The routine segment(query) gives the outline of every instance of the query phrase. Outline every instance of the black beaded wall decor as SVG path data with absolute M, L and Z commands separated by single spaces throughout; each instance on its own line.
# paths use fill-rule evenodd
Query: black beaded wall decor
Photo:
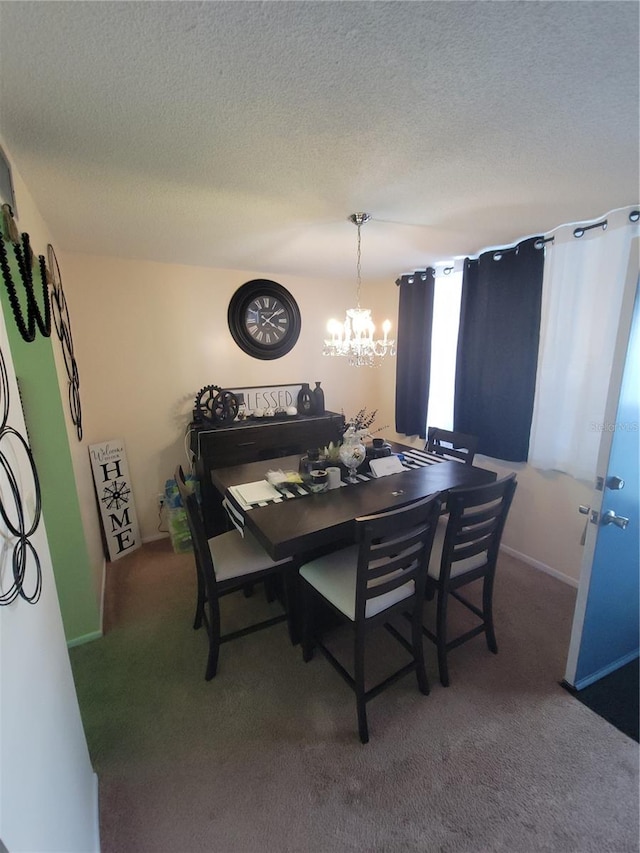
M 33 276 L 34 260 L 28 233 L 23 233 L 19 238 L 10 205 L 4 204 L 2 208 L 2 232 L 0 236 L 0 267 L 14 317 L 21 336 L 28 344 L 35 339 L 37 328 L 43 336 L 49 337 L 51 332 L 51 308 L 49 298 L 45 258 L 41 254 L 38 258 L 38 266 L 43 307 L 41 311 L 36 298 Z M 26 305 L 24 309 L 20 302 L 16 285 L 13 279 L 9 258 L 9 252 L 13 253 L 18 271 L 26 296 Z
M 53 246 L 48 244 L 47 253 L 49 281 L 52 289 L 52 310 L 56 332 L 61 343 L 69 385 L 69 405 L 72 421 L 76 428 L 78 440 L 82 440 L 83 431 L 81 405 L 79 389 L 79 374 L 74 352 L 70 318 L 66 300 L 62 285 L 62 279 L 60 269 Z
M 7 424 L 10 404 L 8 376 L 3 354 L 0 349 L 0 387 L 2 419 L 0 425 L 0 479 L 8 484 L 10 494 L 15 506 L 15 515 L 7 510 L 4 497 L 0 492 L 0 514 L 10 533 L 18 539 L 13 547 L 12 560 L 13 583 L 6 592 L 0 590 L 0 606 L 10 604 L 19 596 L 29 603 L 35 604 L 40 597 L 42 586 L 42 573 L 40 559 L 36 550 L 30 539 L 37 529 L 40 521 L 42 505 L 39 478 L 31 450 L 25 438 L 13 427 Z M 19 479 L 11 466 L 10 460 L 2 449 L 2 440 L 8 436 L 12 436 L 17 439 L 27 458 L 33 479 L 35 498 L 35 505 L 30 526 L 27 530 L 27 517 L 18 485 Z M 28 591 L 24 585 L 30 561 L 34 566 L 35 580 Z M 0 580 L 5 575 L 0 564 Z

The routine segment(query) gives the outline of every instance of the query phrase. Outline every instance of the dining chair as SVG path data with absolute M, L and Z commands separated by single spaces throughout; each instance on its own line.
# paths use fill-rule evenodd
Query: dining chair
M 295 635 L 292 610 L 294 574 L 295 566 L 291 559 L 274 562 L 249 531 L 245 530 L 243 536 L 236 528 L 208 539 L 196 493 L 187 485 L 182 467 L 178 465 L 175 472 L 175 477 L 186 514 L 194 548 L 197 582 L 197 597 L 194 629 L 198 629 L 204 624 L 208 635 L 209 649 L 205 678 L 210 681 L 217 673 L 220 644 L 288 620 L 290 638 L 294 641 Z M 245 590 L 254 583 L 264 580 L 269 601 L 273 598 L 270 581 L 280 579 L 286 612 L 240 629 L 225 634 L 221 633 L 220 598 L 238 590 Z
M 369 741 L 366 703 L 408 672 L 415 671 L 420 692 L 428 696 L 429 686 L 423 655 L 422 618 L 428 561 L 440 511 L 440 498 L 435 494 L 401 508 L 355 519 L 355 544 L 324 555 L 302 565 L 300 571 L 303 606 L 303 658 L 305 662 L 311 661 L 316 645 L 329 662 L 355 692 L 359 735 L 363 744 Z M 381 623 L 411 655 L 411 661 L 370 689 L 365 690 L 365 644 L 367 632 Z M 316 619 L 316 606 L 319 600 L 325 602 L 341 621 L 348 623 L 354 630 L 353 677 L 324 644 Z M 407 640 L 388 620 L 396 611 L 401 613 L 409 607 L 413 610 L 411 639 Z
M 497 649 L 493 618 L 493 592 L 497 558 L 503 530 L 517 484 L 515 474 L 511 474 L 489 485 L 454 489 L 449 492 L 446 507 L 449 520 L 438 524 L 431 553 L 426 582 L 426 598 L 431 601 L 437 593 L 435 633 L 423 625 L 422 632 L 436 645 L 440 680 L 443 686 L 449 686 L 447 655 L 449 651 L 484 632 L 489 650 L 495 654 Z M 448 601 L 450 596 L 457 600 L 481 620 L 480 624 L 452 639 L 448 639 L 447 632 Z M 481 609 L 458 593 L 460 588 L 481 579 L 483 583 Z
M 427 433 L 427 441 L 425 450 L 448 459 L 455 459 L 471 465 L 477 449 L 478 441 L 476 436 L 454 431 L 447 430 L 436 427 L 429 427 Z

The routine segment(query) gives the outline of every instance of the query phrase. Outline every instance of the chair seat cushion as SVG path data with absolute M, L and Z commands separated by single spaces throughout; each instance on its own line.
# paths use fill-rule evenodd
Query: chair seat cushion
M 302 566 L 299 574 L 325 598 L 352 621 L 355 621 L 355 607 L 358 546 L 354 545 L 318 558 Z M 372 617 L 414 594 L 414 584 L 412 580 L 397 588 L 367 601 L 365 613 L 366 618 Z
M 440 575 L 442 550 L 448 522 L 448 515 L 439 517 L 434 539 L 428 570 L 428 575 L 434 579 L 438 579 Z M 450 577 L 454 578 L 466 572 L 479 567 L 485 564 L 487 560 L 487 552 L 484 551 L 480 553 L 459 561 L 453 562 L 451 568 Z
M 219 582 L 265 570 L 289 562 L 288 558 L 277 562 L 272 560 L 264 549 L 247 530 L 243 536 L 235 529 L 211 538 L 208 542 L 215 570 L 216 577 Z

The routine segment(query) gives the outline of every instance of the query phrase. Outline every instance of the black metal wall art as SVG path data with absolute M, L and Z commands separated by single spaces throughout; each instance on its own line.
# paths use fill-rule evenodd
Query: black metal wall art
M 61 344 L 69 383 L 68 392 L 70 414 L 79 441 L 83 436 L 78 367 L 74 354 L 70 319 L 61 277 L 60 269 L 52 244 L 47 245 L 47 260 L 42 254 L 35 265 L 28 232 L 20 235 L 9 203 L 1 206 L 0 239 L 0 268 L 16 324 L 22 338 L 28 343 L 34 341 L 37 329 L 45 338 L 51 335 L 51 314 L 53 313 L 56 331 Z M 16 268 L 26 296 L 26 306 L 21 304 L 11 267 Z M 34 281 L 34 268 L 41 278 L 36 287 L 42 291 L 42 309 L 38 303 Z M 49 300 L 49 285 L 53 291 Z
M 7 550 L 6 543 L 0 554 L 0 605 L 9 605 L 18 597 L 34 605 L 39 600 L 42 588 L 42 573 L 40 559 L 34 545 L 30 540 L 37 529 L 40 521 L 42 505 L 39 478 L 31 450 L 25 438 L 13 427 L 8 424 L 10 405 L 10 394 L 7 370 L 3 354 L 0 349 L 0 410 L 1 414 L 0 433 L 0 485 L 8 487 L 8 494 L 0 487 L 0 515 L 8 530 L 17 540 L 12 546 L 11 563 L 13 580 L 7 591 L 3 591 Z M 31 522 L 27 528 L 28 517 L 19 486 L 26 471 L 30 471 L 33 482 L 32 494 L 36 497 Z M 12 452 L 16 447 L 26 455 L 28 466 L 20 466 L 18 474 L 12 467 L 16 454 L 7 452 L 4 448 L 11 441 Z M 27 583 L 27 570 L 30 565 L 33 569 Z
M 48 244 L 47 253 L 49 281 L 52 289 L 52 303 L 54 322 L 57 335 L 61 343 L 68 380 L 69 407 L 72 421 L 76 429 L 78 440 L 81 441 L 83 433 L 81 404 L 79 389 L 79 374 L 74 352 L 70 318 L 67 303 L 63 289 L 60 269 L 53 246 Z

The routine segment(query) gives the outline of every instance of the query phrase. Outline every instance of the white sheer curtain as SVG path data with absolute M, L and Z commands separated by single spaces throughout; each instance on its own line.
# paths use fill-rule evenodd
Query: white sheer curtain
M 579 239 L 573 236 L 574 226 L 562 226 L 553 233 L 554 243 L 547 243 L 543 285 L 541 329 L 536 388 L 528 463 L 543 470 L 560 470 L 578 479 L 591 481 L 595 478 L 597 458 L 605 406 L 632 238 L 639 233 L 638 223 L 629 221 L 629 213 L 636 208 L 629 207 L 606 215 L 607 229 L 599 227 L 588 230 Z
M 435 426 L 449 430 L 453 430 L 455 375 L 462 283 L 462 270 L 453 269 L 449 274 L 436 270 L 434 286 L 434 300 L 432 332 L 430 384 L 427 420 L 427 426 Z

